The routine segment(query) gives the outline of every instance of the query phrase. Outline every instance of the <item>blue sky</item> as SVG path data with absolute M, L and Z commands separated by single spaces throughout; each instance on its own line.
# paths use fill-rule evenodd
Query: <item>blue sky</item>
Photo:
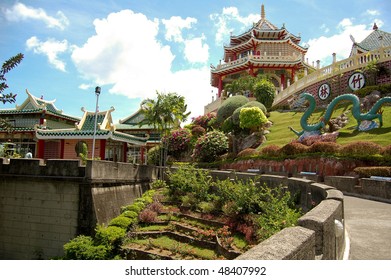
M 143 1 L 131 0 L 58 0 L 2 0 L 0 4 L 0 63 L 20 52 L 26 56 L 21 64 L 6 76 L 9 88 L 6 92 L 18 93 L 17 103 L 21 104 L 26 99 L 25 88 L 38 97 L 43 95 L 46 100 L 56 100 L 56 106 L 67 114 L 82 117 L 81 106 L 91 111 L 95 110 L 95 98 L 94 89 L 97 84 L 102 87 L 99 103 L 100 111 L 114 106 L 113 118 L 117 121 L 135 112 L 144 98 L 154 98 L 156 92 L 176 92 L 185 97 L 192 117 L 203 114 L 203 106 L 211 102 L 213 93 L 210 84 L 210 64 L 217 65 L 223 54 L 223 45 L 229 43 L 229 34 L 238 35 L 247 30 L 260 19 L 261 4 L 265 4 L 266 18 L 277 27 L 284 25 L 288 31 L 302 37 L 301 46 L 309 45 L 307 56 L 310 63 L 319 59 L 324 66 L 331 62 L 332 53 L 336 52 L 338 61 L 349 56 L 352 43 L 350 34 L 359 42 L 370 33 L 374 22 L 384 31 L 391 32 L 391 0 L 293 0 L 233 1 L 207 0 L 188 1 L 178 0 L 147 0 Z M 8 104 L 0 108 L 15 107 Z

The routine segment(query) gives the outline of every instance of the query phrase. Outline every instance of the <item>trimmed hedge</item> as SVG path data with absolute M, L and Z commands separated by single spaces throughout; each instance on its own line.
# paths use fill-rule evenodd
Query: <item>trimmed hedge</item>
M 391 177 L 391 167 L 389 166 L 376 166 L 372 167 L 358 167 L 354 169 L 354 173 L 355 172 L 362 178 L 368 178 L 372 176 L 389 177 Z
M 356 156 L 360 157 L 371 156 L 376 154 L 380 154 L 382 150 L 382 146 L 372 142 L 362 141 L 357 141 L 359 142 L 355 142 L 342 146 L 339 152 L 341 155 L 346 156 Z

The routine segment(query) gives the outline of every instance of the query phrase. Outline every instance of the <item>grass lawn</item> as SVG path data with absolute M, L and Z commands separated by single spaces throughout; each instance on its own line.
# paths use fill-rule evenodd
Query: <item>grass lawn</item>
M 349 122 L 340 132 L 337 143 L 342 144 L 358 141 L 371 141 L 384 146 L 391 144 L 391 106 L 381 108 L 384 110 L 383 115 L 383 127 L 366 132 L 359 132 L 355 130 L 357 122 L 350 112 L 348 114 Z M 269 120 L 273 122 L 273 126 L 270 129 L 270 133 L 266 137 L 268 141 L 259 148 L 262 148 L 272 144 L 282 146 L 298 138 L 294 133 L 290 131 L 289 126 L 293 127 L 296 131 L 301 131 L 300 120 L 304 112 L 285 112 L 283 113 L 274 111 L 270 113 Z M 333 111 L 332 119 L 340 115 L 344 112 L 351 109 L 351 103 L 347 103 L 339 106 L 339 107 Z M 325 110 L 321 110 L 313 113 L 309 120 L 310 123 L 317 123 L 322 115 L 324 114 Z

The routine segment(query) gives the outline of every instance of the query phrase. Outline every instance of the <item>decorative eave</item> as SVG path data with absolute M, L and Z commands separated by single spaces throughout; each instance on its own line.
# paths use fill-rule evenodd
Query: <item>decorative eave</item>
M 304 54 L 308 51 L 308 47 L 303 47 L 295 43 L 290 37 L 283 40 L 262 40 L 252 37 L 250 39 L 240 45 L 234 46 L 225 46 L 224 49 L 224 56 L 226 63 L 227 61 L 226 60 L 229 55 L 229 54 L 240 53 L 247 50 L 251 50 L 252 49 L 260 44 L 288 44 L 292 46 L 299 51 Z
M 96 124 L 98 124 L 97 129 L 100 130 L 104 130 L 106 129 L 111 130 L 115 130 L 115 126 L 112 123 L 112 118 L 111 113 L 116 109 L 112 106 L 109 110 L 97 112 L 96 115 L 97 115 L 97 119 L 104 119 L 100 122 Z M 92 117 L 95 118 L 95 112 L 91 112 L 84 109 L 86 108 L 82 107 L 81 109 L 84 113 L 82 118 L 79 123 L 75 125 L 76 129 L 79 130 L 83 130 L 83 127 L 88 117 Z

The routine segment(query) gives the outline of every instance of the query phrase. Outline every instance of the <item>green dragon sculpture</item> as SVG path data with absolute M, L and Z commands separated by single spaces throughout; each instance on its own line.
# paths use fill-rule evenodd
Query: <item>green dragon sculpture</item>
M 290 127 L 289 126 L 290 130 L 300 137 L 306 132 L 314 132 L 319 131 L 326 126 L 330 119 L 333 111 L 338 102 L 345 101 L 351 101 L 353 104 L 352 110 L 352 114 L 358 123 L 357 128 L 361 125 L 361 121 L 368 120 L 378 119 L 380 128 L 383 125 L 382 114 L 379 110 L 383 104 L 387 102 L 391 103 L 391 97 L 384 97 L 378 100 L 369 111 L 365 113 L 361 113 L 360 107 L 360 103 L 359 99 L 356 95 L 352 94 L 344 94 L 337 97 L 332 100 L 328 106 L 324 115 L 318 123 L 314 124 L 308 124 L 308 120 L 311 115 L 315 109 L 316 105 L 315 98 L 311 94 L 307 93 L 302 93 L 299 97 L 309 101 L 309 108 L 305 112 L 302 117 L 300 121 L 301 126 L 303 130 L 299 132 Z

